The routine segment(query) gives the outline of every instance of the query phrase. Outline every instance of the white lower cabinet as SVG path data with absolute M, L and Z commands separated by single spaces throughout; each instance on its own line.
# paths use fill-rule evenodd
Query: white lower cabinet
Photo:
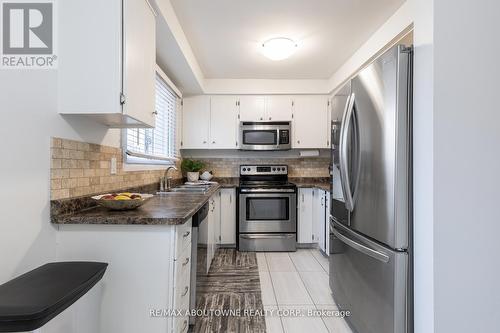
M 330 192 L 326 190 L 325 195 L 325 216 L 324 233 L 325 237 L 324 242 L 324 248 L 320 243 L 320 247 L 326 255 L 329 255 L 330 250 L 329 252 L 330 230 Z
M 328 214 L 326 203 L 329 199 L 329 192 L 316 188 L 299 188 L 298 195 L 298 243 L 307 244 L 318 244 L 319 248 L 326 253 L 326 239 L 330 233 L 327 231 L 329 212 Z
M 176 245 L 174 265 L 173 305 L 172 309 L 180 310 L 185 314 L 189 311 L 190 289 L 191 257 L 191 223 L 187 223 L 176 227 L 175 241 Z M 178 333 L 186 333 L 189 327 L 189 316 L 185 315 L 173 317 L 173 332 Z
M 236 192 L 234 188 L 225 188 L 220 190 L 220 230 L 218 243 L 223 247 L 231 247 L 236 245 Z
M 189 309 L 191 254 L 191 219 L 180 225 L 56 225 L 56 261 L 92 261 L 107 262 L 109 266 L 99 285 L 90 291 L 88 295 L 93 295 L 99 316 L 92 319 L 93 330 L 65 330 L 65 332 L 118 332 L 125 333 L 148 332 L 187 332 L 188 325 L 187 316 L 165 316 L 162 310 L 177 309 L 185 310 Z
M 299 188 L 298 193 L 298 212 L 297 239 L 298 243 L 313 243 L 313 225 L 312 221 L 313 209 L 313 188 Z
M 315 188 L 313 190 L 313 209 L 312 214 L 313 234 L 312 236 L 314 244 L 315 243 L 321 244 L 322 240 L 324 243 L 324 220 L 325 216 L 324 203 L 324 195 L 325 191 Z
M 207 262 L 207 273 L 217 250 L 218 240 L 220 232 L 220 209 L 221 211 L 220 202 L 220 191 L 218 191 L 212 195 L 209 200 L 209 208 L 207 226 L 208 231 L 207 252 L 208 259 Z

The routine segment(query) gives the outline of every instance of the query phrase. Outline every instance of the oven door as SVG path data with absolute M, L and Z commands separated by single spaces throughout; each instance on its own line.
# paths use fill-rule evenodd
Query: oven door
M 239 233 L 292 233 L 296 232 L 296 193 L 278 193 L 266 192 L 264 193 L 240 193 L 239 198 Z

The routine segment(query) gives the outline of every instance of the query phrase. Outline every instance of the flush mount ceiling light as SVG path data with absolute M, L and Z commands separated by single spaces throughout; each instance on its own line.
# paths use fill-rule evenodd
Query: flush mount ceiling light
M 262 43 L 261 48 L 262 46 L 262 53 L 268 58 L 275 61 L 287 59 L 296 51 L 297 47 L 297 43 L 289 38 L 279 37 L 281 38 L 273 38 L 266 41 Z

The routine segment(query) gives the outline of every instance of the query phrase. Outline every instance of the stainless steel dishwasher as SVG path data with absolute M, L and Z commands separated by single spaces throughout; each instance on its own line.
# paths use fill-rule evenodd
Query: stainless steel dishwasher
M 209 203 L 204 204 L 192 218 L 192 229 L 191 276 L 190 286 L 191 290 L 190 299 L 190 310 L 196 309 L 197 285 L 198 277 L 207 274 L 206 268 L 207 262 L 207 240 L 203 239 L 206 234 L 207 222 L 207 218 L 209 210 Z M 191 316 L 189 320 L 189 325 L 194 325 L 196 317 Z

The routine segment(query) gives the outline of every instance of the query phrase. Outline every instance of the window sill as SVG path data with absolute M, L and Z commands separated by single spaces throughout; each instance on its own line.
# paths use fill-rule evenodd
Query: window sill
M 124 163 L 123 166 L 123 171 L 127 172 L 128 171 L 145 171 L 164 170 L 173 164 L 138 164 Z

